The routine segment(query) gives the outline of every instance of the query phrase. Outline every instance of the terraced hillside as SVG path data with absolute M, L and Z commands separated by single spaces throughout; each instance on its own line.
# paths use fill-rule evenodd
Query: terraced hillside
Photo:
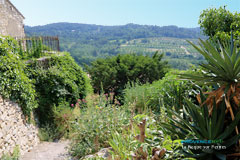
M 202 62 L 203 61 L 203 57 L 199 54 L 196 51 L 186 40 L 189 40 L 195 43 L 197 43 L 198 39 L 184 39 L 165 37 L 161 37 L 159 38 L 154 38 L 136 39 L 123 43 L 117 50 L 118 52 L 123 54 L 126 53 L 135 53 L 147 55 L 151 55 L 155 53 L 157 51 L 165 54 L 165 59 L 167 59 L 171 65 L 175 68 L 181 69 L 185 69 L 189 68 L 192 64 L 196 65 Z

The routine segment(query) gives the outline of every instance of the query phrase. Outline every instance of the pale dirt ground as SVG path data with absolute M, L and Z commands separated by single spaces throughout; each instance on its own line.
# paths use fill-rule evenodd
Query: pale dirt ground
M 63 141 L 59 142 L 43 142 L 41 143 L 32 150 L 29 152 L 20 157 L 20 160 L 71 160 L 70 156 L 68 155 L 68 151 L 67 147 L 69 146 L 69 141 Z

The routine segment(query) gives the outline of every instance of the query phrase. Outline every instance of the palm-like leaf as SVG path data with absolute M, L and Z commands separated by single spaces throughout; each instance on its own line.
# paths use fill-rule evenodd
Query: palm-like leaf
M 236 83 L 240 81 L 240 52 L 234 44 L 234 42 L 232 38 L 230 42 L 221 42 L 223 43 L 217 42 L 219 43 L 214 44 L 209 41 L 208 40 L 204 41 L 200 39 L 199 42 L 199 47 L 192 43 L 193 42 L 188 41 L 198 52 L 204 56 L 207 62 L 206 64 L 201 64 L 202 70 L 203 68 L 203 73 L 199 74 L 200 73 L 186 74 L 180 74 L 181 79 L 189 79 L 202 82 L 206 84 L 214 84 L 219 83 L 224 85 L 229 84 Z
M 205 93 L 209 96 L 203 102 L 201 95 L 198 95 L 197 98 L 202 107 L 205 111 L 201 114 L 206 113 L 206 108 L 208 108 L 208 115 L 206 114 L 204 115 L 211 118 L 204 118 L 199 115 L 197 111 L 194 111 L 194 106 L 189 103 L 187 104 L 191 106 L 189 110 L 193 118 L 194 123 L 198 124 L 199 132 L 199 137 L 205 136 L 209 138 L 225 139 L 231 135 L 234 128 L 236 132 L 236 136 L 228 141 L 228 145 L 231 145 L 236 142 L 236 141 L 240 136 L 237 125 L 240 119 L 240 112 L 236 113 L 233 112 L 233 105 L 239 107 L 240 97 L 240 52 L 234 44 L 233 35 L 230 42 L 220 42 L 213 44 L 208 41 L 204 41 L 200 39 L 199 47 L 195 45 L 189 41 L 189 42 L 198 52 L 204 56 L 207 62 L 206 64 L 201 64 L 202 69 L 202 73 L 185 74 L 179 75 L 183 79 L 189 79 L 204 83 L 205 84 L 215 84 L 220 85 L 219 88 L 211 92 Z M 222 129 L 223 123 L 228 118 L 224 117 L 225 113 L 229 113 L 233 122 L 228 126 L 224 132 L 220 136 L 219 134 Z M 226 112 L 223 109 L 220 113 L 222 103 L 225 103 L 226 107 Z M 216 154 L 218 158 L 222 156 Z M 219 116 L 219 120 L 215 119 Z M 215 108 L 220 108 L 218 110 Z
M 235 128 L 240 120 L 240 112 L 236 113 L 236 118 L 230 124 L 226 125 L 224 124 L 225 116 L 225 112 L 226 106 L 224 102 L 220 103 L 218 110 L 216 108 L 216 104 L 214 104 L 212 116 L 208 116 L 208 106 L 205 104 L 201 107 L 192 103 L 185 98 L 186 105 L 184 106 L 185 110 L 184 114 L 186 114 L 188 120 L 185 119 L 173 110 L 170 110 L 168 115 L 169 123 L 161 123 L 161 125 L 166 132 L 170 134 L 176 134 L 180 136 L 179 138 L 184 139 L 210 140 L 223 140 L 223 144 L 216 144 L 218 145 L 222 145 L 230 147 L 234 144 L 236 144 L 238 139 L 239 139 L 240 135 L 233 136 Z M 193 148 L 192 152 L 187 151 L 189 150 L 184 150 L 184 153 L 186 156 L 193 157 L 200 159 L 205 159 L 212 156 L 218 157 L 220 155 L 226 157 L 226 155 L 230 150 L 219 152 L 219 150 L 210 149 L 208 150 L 203 149 L 201 150 L 194 150 Z M 206 97 L 201 93 L 201 98 L 206 101 Z
M 216 90 L 212 92 L 208 93 L 209 94 L 208 99 L 203 103 L 207 103 L 209 106 L 209 113 L 211 116 L 213 109 L 213 98 L 218 106 L 219 102 L 225 101 L 227 105 L 227 112 L 230 111 L 231 117 L 233 121 L 235 118 L 230 102 L 232 98 L 237 106 L 239 106 L 240 98 L 240 50 L 237 49 L 236 45 L 234 45 L 233 36 L 231 36 L 231 42 L 219 42 L 214 44 L 209 41 L 208 40 L 204 41 L 200 39 L 199 47 L 193 44 L 192 42 L 188 41 L 198 52 L 204 56 L 207 62 L 206 64 L 201 64 L 203 70 L 202 73 L 184 74 L 180 74 L 180 78 L 185 79 L 189 79 L 193 80 L 207 84 L 220 84 L 220 87 Z M 238 135 L 238 130 L 236 127 L 236 132 Z

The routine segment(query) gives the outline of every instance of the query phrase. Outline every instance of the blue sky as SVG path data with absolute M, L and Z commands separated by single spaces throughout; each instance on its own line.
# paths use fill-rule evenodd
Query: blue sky
M 240 12 L 240 0 L 10 0 L 22 13 L 25 17 L 25 24 L 30 26 L 43 25 L 58 22 L 68 22 L 81 23 L 105 25 L 123 25 L 129 23 L 131 23 L 164 26 L 169 25 L 176 25 L 180 27 L 198 27 L 198 18 L 202 10 L 212 7 L 218 8 L 220 6 L 227 5 L 227 9 L 233 12 Z

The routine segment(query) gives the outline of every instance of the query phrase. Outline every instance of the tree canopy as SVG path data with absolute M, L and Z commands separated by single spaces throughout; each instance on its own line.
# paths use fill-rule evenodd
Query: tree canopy
M 156 80 L 161 79 L 165 75 L 168 65 L 166 61 L 162 61 L 163 55 L 161 54 L 155 53 L 153 57 L 146 56 L 133 54 L 127 54 L 119 55 L 112 57 L 104 59 L 98 59 L 92 63 L 91 67 L 86 66 L 88 71 L 91 76 L 92 82 L 95 92 L 101 91 L 101 87 L 105 93 L 113 92 L 117 95 L 123 90 L 125 85 L 130 81 L 138 81 L 143 84 L 148 82 L 151 83 Z
M 240 33 L 240 13 L 237 12 L 233 13 L 232 13 L 226 9 L 226 7 L 225 6 L 217 9 L 216 8 L 212 8 L 204 10 L 203 11 L 200 16 L 199 21 L 200 27 L 203 31 L 204 34 L 212 38 L 212 39 L 223 40 L 227 38 L 230 39 L 231 31 L 233 32 L 234 38 L 235 39 L 239 41 Z

